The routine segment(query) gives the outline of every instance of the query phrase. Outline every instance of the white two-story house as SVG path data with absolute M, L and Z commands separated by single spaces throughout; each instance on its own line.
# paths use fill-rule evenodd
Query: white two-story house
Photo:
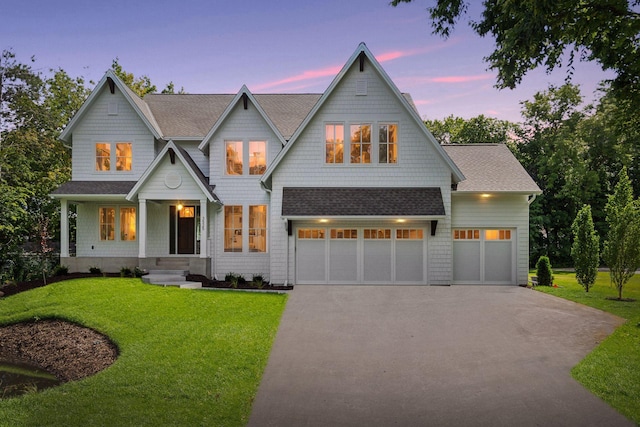
M 222 278 L 231 271 L 249 278 L 259 273 L 275 284 L 522 284 L 527 283 L 529 204 L 540 190 L 505 145 L 440 145 L 425 127 L 409 95 L 401 93 L 365 45 L 361 43 L 325 92 L 320 94 L 254 94 L 245 86 L 236 94 L 154 94 L 139 98 L 109 70 L 60 136 L 72 149 L 72 178 L 51 195 L 61 201 L 61 263 L 74 271 L 87 271 L 92 265 L 109 272 L 135 266 L 150 270 L 167 261 L 183 262 L 190 273 Z M 75 254 L 70 253 L 68 211 L 70 205 L 77 205 Z

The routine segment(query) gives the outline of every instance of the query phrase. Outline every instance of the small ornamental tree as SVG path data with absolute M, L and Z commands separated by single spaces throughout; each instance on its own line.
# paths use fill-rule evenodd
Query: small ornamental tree
M 634 199 L 630 180 L 625 167 L 620 173 L 619 180 L 614 189 L 614 193 L 609 196 L 605 209 L 606 215 L 606 221 L 609 228 L 603 251 L 603 258 L 610 271 L 612 281 L 618 291 L 618 299 L 622 299 L 622 292 L 624 286 L 640 267 L 640 204 Z
M 590 205 L 585 205 L 578 213 L 572 225 L 572 229 L 574 240 L 571 250 L 571 254 L 574 262 L 576 278 L 579 284 L 588 292 L 591 287 L 595 282 L 598 273 L 599 257 L 599 237 L 594 228 Z
M 545 286 L 552 286 L 552 270 L 549 258 L 546 256 L 541 256 L 536 264 L 536 272 L 538 283 L 538 285 Z

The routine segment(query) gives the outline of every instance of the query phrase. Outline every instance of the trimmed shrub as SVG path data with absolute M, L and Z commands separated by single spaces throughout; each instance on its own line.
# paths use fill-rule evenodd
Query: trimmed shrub
M 552 270 L 549 258 L 546 256 L 541 256 L 536 264 L 536 273 L 538 280 L 538 285 L 545 286 L 551 286 L 553 278 L 552 274 Z
M 54 272 L 54 276 L 64 276 L 68 275 L 68 266 L 60 265 L 59 265 L 55 267 Z
M 102 270 L 98 267 L 90 267 L 89 269 L 89 273 L 94 274 L 101 274 L 102 272 Z

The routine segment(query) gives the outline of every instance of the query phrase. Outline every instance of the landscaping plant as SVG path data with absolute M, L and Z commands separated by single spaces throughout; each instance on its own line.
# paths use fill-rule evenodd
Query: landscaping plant
M 549 258 L 546 256 L 541 256 L 536 264 L 536 276 L 537 274 L 538 285 L 545 286 L 551 286 L 553 278 L 551 266 Z
M 600 256 L 599 255 L 599 243 L 600 239 L 595 230 L 591 212 L 591 206 L 585 205 L 578 213 L 573 223 L 572 228 L 574 239 L 573 245 L 571 249 L 571 253 L 574 263 L 576 279 L 581 286 L 588 292 L 590 288 L 595 282 L 597 276 Z

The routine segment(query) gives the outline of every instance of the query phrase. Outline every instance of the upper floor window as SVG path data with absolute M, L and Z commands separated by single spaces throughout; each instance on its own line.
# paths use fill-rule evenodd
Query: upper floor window
M 379 124 L 379 163 L 386 164 L 393 164 L 397 163 L 397 124 Z
M 344 124 L 325 124 L 325 138 L 326 158 L 325 163 L 343 163 L 344 151 Z
M 266 170 L 266 141 L 225 141 L 225 147 L 226 175 L 262 175 Z
M 111 171 L 112 169 L 111 165 L 115 162 L 116 167 L 116 171 L 131 171 L 132 167 L 132 142 L 119 142 L 115 143 L 115 153 L 111 149 L 111 143 L 100 142 L 95 144 L 96 152 L 96 171 Z M 111 158 L 115 154 L 115 159 Z
M 129 142 L 123 142 L 119 143 L 116 143 L 116 171 L 130 171 L 132 164 L 132 144 Z
M 249 175 L 262 175 L 266 170 L 266 141 L 249 141 Z
M 226 147 L 226 175 L 242 175 L 243 171 L 243 145 L 242 141 L 227 141 L 225 145 Z
M 350 151 L 351 163 L 371 163 L 371 124 L 353 124 L 350 126 L 351 146 Z

